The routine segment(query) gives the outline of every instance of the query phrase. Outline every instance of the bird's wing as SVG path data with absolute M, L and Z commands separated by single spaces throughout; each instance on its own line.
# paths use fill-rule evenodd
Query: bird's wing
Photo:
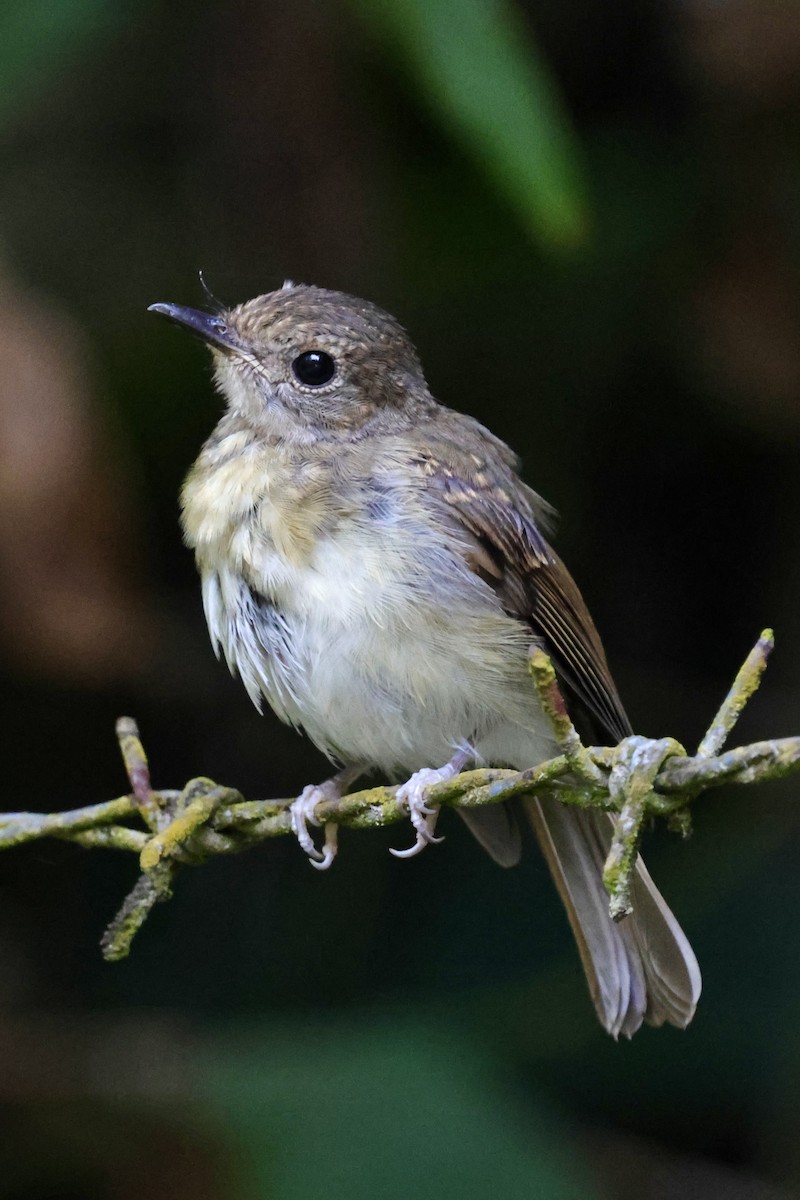
M 450 524 L 455 523 L 468 546 L 467 562 L 492 587 L 508 613 L 528 622 L 534 636 L 550 656 L 567 690 L 589 713 L 602 732 L 615 744 L 632 731 L 609 670 L 601 641 L 581 595 L 567 569 L 549 545 L 539 527 L 547 512 L 545 504 L 519 480 L 508 462 L 495 453 L 494 438 L 481 447 L 484 453 L 468 453 L 449 438 L 432 440 L 415 457 L 415 464 L 425 477 L 427 488 L 437 493 Z

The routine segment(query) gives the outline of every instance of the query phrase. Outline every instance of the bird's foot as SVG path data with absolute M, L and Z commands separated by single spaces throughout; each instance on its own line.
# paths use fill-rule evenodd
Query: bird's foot
M 289 808 L 292 832 L 307 855 L 312 866 L 319 870 L 326 870 L 331 866 L 336 856 L 338 847 L 338 825 L 332 822 L 325 823 L 324 828 L 325 835 L 323 849 L 318 849 L 308 828 L 309 823 L 318 828 L 322 823 L 316 817 L 316 807 L 323 802 L 340 800 L 346 787 L 353 781 L 357 773 L 351 770 L 347 770 L 320 784 L 307 785 Z
M 440 768 L 423 768 L 413 774 L 408 781 L 398 789 L 397 800 L 407 807 L 412 824 L 416 832 L 416 839 L 412 846 L 404 850 L 391 849 L 390 853 L 399 858 L 408 858 L 416 855 L 428 845 L 440 843 L 444 838 L 434 836 L 440 806 L 426 805 L 423 794 L 425 789 L 435 784 L 449 780 L 459 771 L 460 765 L 452 761 Z

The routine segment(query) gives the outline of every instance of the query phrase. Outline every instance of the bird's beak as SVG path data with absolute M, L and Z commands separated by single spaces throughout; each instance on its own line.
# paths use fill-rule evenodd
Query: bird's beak
M 230 351 L 235 351 L 243 349 L 240 342 L 223 317 L 191 308 L 169 303 L 156 303 L 148 307 L 148 311 L 159 314 L 189 330 L 211 346 Z

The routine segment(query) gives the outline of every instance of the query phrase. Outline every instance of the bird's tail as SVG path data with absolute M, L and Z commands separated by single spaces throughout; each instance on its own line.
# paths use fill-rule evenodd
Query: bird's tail
M 554 799 L 525 800 L 525 806 L 565 906 L 576 941 L 597 1014 L 605 1029 L 615 1038 L 621 1034 L 630 1037 L 644 1021 L 656 1026 L 666 1023 L 685 1028 L 692 1019 L 701 992 L 701 978 L 697 960 L 686 937 L 653 882 L 641 858 L 637 860 L 632 897 L 634 914 L 617 924 L 610 919 L 608 908 L 609 899 L 602 882 L 602 870 L 611 843 L 612 823 L 608 814 L 568 808 Z

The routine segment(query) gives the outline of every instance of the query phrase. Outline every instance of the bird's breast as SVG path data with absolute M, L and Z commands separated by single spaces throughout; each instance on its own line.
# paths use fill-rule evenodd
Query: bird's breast
M 318 489 L 303 487 L 295 471 L 278 459 L 265 456 L 258 447 L 248 446 L 233 454 L 201 457 L 188 476 L 182 492 L 182 521 L 186 541 L 194 550 L 200 563 L 232 565 L 245 572 L 255 559 L 271 552 L 294 563 L 307 562 L 312 554 L 316 538 L 324 521 L 324 497 Z
M 402 489 L 377 491 L 365 483 L 331 494 L 323 479 L 298 478 L 272 465 L 222 462 L 212 471 L 194 468 L 183 491 L 184 530 L 197 555 L 210 634 L 257 704 L 263 695 L 282 718 L 303 726 L 319 745 L 342 758 L 390 765 L 448 757 L 448 747 L 493 721 L 500 712 L 529 721 L 529 690 L 525 669 L 527 637 L 521 624 L 504 614 L 491 590 L 473 573 L 445 530 L 415 506 L 413 495 Z

